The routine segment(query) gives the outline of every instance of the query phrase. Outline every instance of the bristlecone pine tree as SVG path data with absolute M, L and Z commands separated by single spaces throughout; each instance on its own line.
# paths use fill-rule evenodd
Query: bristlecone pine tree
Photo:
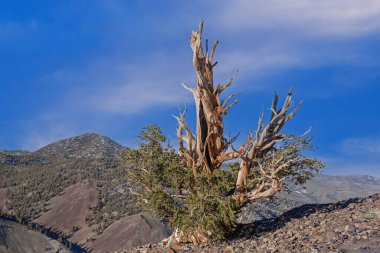
M 196 72 L 197 84 L 193 89 L 183 84 L 181 85 L 193 94 L 196 107 L 196 131 L 194 135 L 185 122 L 186 109 L 177 117 L 178 123 L 177 135 L 178 141 L 178 155 L 168 146 L 164 146 L 166 139 L 156 125 L 144 128 L 140 136 L 142 142 L 137 150 L 130 150 L 124 155 L 127 163 L 134 166 L 129 171 L 129 179 L 137 183 L 137 187 L 129 190 L 139 196 L 139 206 L 160 218 L 168 218 L 175 231 L 168 242 L 189 242 L 200 243 L 208 240 L 223 239 L 231 233 L 235 227 L 236 214 L 243 205 L 250 201 L 261 198 L 270 198 L 285 188 L 283 181 L 287 178 L 291 178 L 297 183 L 303 183 L 312 177 L 313 172 L 318 172 L 324 165 L 315 159 L 305 157 L 301 151 L 312 150 L 311 137 L 305 137 L 306 133 L 300 136 L 288 135 L 281 132 L 286 122 L 293 118 L 301 103 L 293 108 L 291 88 L 282 106 L 278 108 L 278 95 L 274 95 L 269 122 L 264 124 L 264 112 L 260 116 L 255 133 L 250 132 L 243 144 L 238 147 L 234 145 L 236 137 L 228 139 L 224 135 L 223 117 L 238 100 L 229 103 L 234 94 L 221 101 L 221 93 L 231 85 L 235 78 L 224 84 L 214 86 L 213 70 L 217 62 L 213 63 L 214 54 L 219 41 L 215 41 L 209 53 L 207 42 L 205 53 L 202 47 L 202 39 L 203 21 L 201 21 L 198 31 L 192 31 L 190 39 L 190 45 L 193 51 L 193 64 Z M 223 162 L 232 161 L 230 168 L 222 168 Z

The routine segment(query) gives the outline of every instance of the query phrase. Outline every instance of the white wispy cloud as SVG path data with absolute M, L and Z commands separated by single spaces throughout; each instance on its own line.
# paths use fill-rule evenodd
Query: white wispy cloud
M 222 63 L 216 69 L 216 74 L 224 75 L 236 69 L 239 70 L 239 77 L 249 77 L 253 73 L 256 75 L 263 72 L 267 73 L 269 71 L 298 66 L 305 63 L 304 59 L 300 58 L 300 56 L 282 48 L 274 45 L 269 46 L 262 46 L 264 47 L 246 49 L 241 50 L 238 46 L 233 50 L 229 51 L 222 49 L 221 54 L 217 55 L 217 59 Z
M 193 71 L 190 64 L 186 69 L 183 60 L 160 54 L 156 54 L 146 57 L 144 63 L 140 62 L 129 63 L 114 57 L 102 58 L 94 61 L 84 68 L 80 70 L 60 70 L 45 76 L 40 81 L 57 85 L 65 85 L 69 84 L 72 88 L 61 102 L 60 108 L 65 111 L 87 111 L 99 113 L 110 113 L 131 114 L 140 113 L 149 108 L 178 105 L 182 105 L 186 99 L 190 94 L 180 86 L 180 82 L 189 82 L 191 85 Z
M 311 67 L 340 62 L 356 64 L 360 62 L 370 62 L 369 60 L 361 61 L 364 56 L 354 50 L 342 50 L 340 45 L 328 45 L 330 35 L 358 36 L 377 31 L 380 26 L 380 2 L 370 1 L 366 4 L 361 4 L 355 1 L 300 1 L 296 0 L 286 1 L 244 1 L 229 1 L 218 4 L 215 8 L 217 12 L 206 17 L 204 37 L 207 38 L 210 30 L 223 40 L 217 51 L 216 59 L 220 62 L 215 70 L 216 80 L 223 83 L 238 69 L 238 81 L 267 74 L 273 71 L 296 67 Z M 179 47 L 163 48 L 161 53 L 143 56 L 144 60 L 123 59 L 119 56 L 111 55 L 102 55 L 97 59 L 93 60 L 80 69 L 65 69 L 59 70 L 44 77 L 53 83 L 62 83 L 75 87 L 72 92 L 66 95 L 66 103 L 74 108 L 93 111 L 128 114 L 140 113 L 156 106 L 171 106 L 182 104 L 188 95 L 179 85 L 180 82 L 189 82 L 194 81 L 190 49 L 186 46 L 188 52 L 179 52 Z M 316 41 L 302 42 L 310 37 L 323 37 Z M 254 83 L 250 88 L 268 88 Z M 240 91 L 248 86 L 239 86 Z M 164 18 L 156 22 L 165 22 Z M 208 9 L 213 4 L 207 4 Z M 194 29 L 198 25 L 194 23 Z
M 366 137 L 368 138 L 348 138 L 343 141 L 341 146 L 342 148 L 342 152 L 348 155 L 357 155 L 380 156 L 380 138 L 370 138 Z
M 263 1 L 242 0 L 238 1 L 229 1 L 219 6 L 217 23 L 222 26 L 230 29 L 247 32 L 260 29 L 281 31 L 285 32 L 300 33 L 304 36 L 357 36 L 380 30 L 380 2 L 375 0 L 360 1 L 350 0 L 337 0 L 333 1 L 323 0 L 319 1 L 307 0 L 293 0 L 285 1 L 277 0 Z
M 345 160 L 347 161 L 342 161 L 338 163 L 327 163 L 327 165 L 326 169 L 324 173 L 335 175 L 350 175 L 355 174 L 366 175 L 370 175 L 378 177 L 380 177 L 380 165 L 377 163 L 355 162 Z
M 46 120 L 39 119 L 39 121 L 27 126 L 24 133 L 20 137 L 21 149 L 30 151 L 34 151 L 60 139 L 68 138 L 80 133 L 78 127 L 74 124 L 67 121 L 62 120 L 58 120 L 55 118 L 50 120 L 44 119 Z
M 86 107 L 106 112 L 117 113 L 123 113 L 127 114 L 140 112 L 149 108 L 153 108 L 156 106 L 171 106 L 177 104 L 182 104 L 187 94 L 180 85 L 181 76 L 175 74 L 177 69 L 173 66 L 162 65 L 158 64 L 157 66 L 144 66 L 148 68 L 145 71 L 140 69 L 134 73 L 127 68 L 125 72 L 126 76 L 123 75 L 115 78 L 113 82 L 108 85 L 101 87 L 97 92 L 90 95 L 86 102 Z
M 348 175 L 353 174 L 370 175 L 380 177 L 380 165 L 379 161 L 374 160 L 358 159 L 358 157 L 347 157 L 341 154 L 335 154 L 333 157 L 330 153 L 329 155 L 316 157 L 325 164 L 325 168 L 322 171 L 322 173 L 333 175 Z
M 266 84 L 261 86 L 251 81 L 249 87 L 244 81 L 262 75 L 270 74 L 274 71 L 294 67 L 312 67 L 340 63 L 358 64 L 372 62 L 367 57 L 349 47 L 344 48 L 341 43 L 330 42 L 331 37 L 342 37 L 344 41 L 378 32 L 380 25 L 380 2 L 368 1 L 366 5 L 351 1 L 275 1 L 228 1 L 211 5 L 217 14 L 208 14 L 205 18 L 204 38 L 214 33 L 221 40 L 215 59 L 220 62 L 215 69 L 216 82 L 225 82 L 238 69 L 238 78 L 234 87 L 240 92 L 247 88 L 272 89 Z M 141 58 L 130 58 L 114 53 L 101 52 L 78 67 L 66 68 L 45 75 L 37 81 L 53 85 L 71 87 L 63 92 L 62 99 L 53 102 L 46 114 L 63 114 L 62 118 L 67 118 L 67 128 L 71 130 L 66 133 L 54 130 L 55 125 L 51 126 L 49 137 L 43 134 L 32 134 L 25 146 L 30 148 L 39 146 L 58 136 L 69 135 L 77 130 L 69 125 L 77 126 L 78 119 L 69 115 L 84 113 L 100 115 L 118 114 L 134 116 L 152 110 L 183 105 L 187 97 L 192 101 L 191 95 L 180 86 L 181 81 L 194 86 L 194 72 L 191 62 L 191 51 L 188 45 L 178 46 L 172 44 L 173 48 L 162 48 L 160 52 L 141 52 Z M 119 34 L 123 29 L 123 15 L 118 14 L 121 26 L 111 27 L 110 32 Z M 165 35 L 168 41 L 180 35 L 170 33 L 170 28 Z M 165 22 L 165 19 L 154 20 L 154 27 L 165 27 L 156 22 Z M 126 44 L 129 50 L 122 48 L 116 52 L 131 51 L 131 45 Z M 129 40 L 121 36 L 120 40 Z M 198 26 L 194 22 L 193 29 Z M 153 37 L 161 35 L 149 34 Z M 60 120 L 52 119 L 55 123 Z M 188 23 L 184 23 L 187 30 Z
M 347 138 L 343 140 L 335 146 L 335 150 L 332 150 L 332 155 L 331 153 L 319 158 L 321 160 L 326 164 L 325 173 L 338 175 L 341 174 L 365 174 L 380 177 L 380 138 L 375 136 L 371 137 L 356 137 Z
M 38 27 L 38 23 L 36 19 L 30 19 L 32 20 L 22 21 L 14 21 L 0 22 L 0 39 L 6 41 L 10 41 L 14 38 L 26 32 L 37 28 Z

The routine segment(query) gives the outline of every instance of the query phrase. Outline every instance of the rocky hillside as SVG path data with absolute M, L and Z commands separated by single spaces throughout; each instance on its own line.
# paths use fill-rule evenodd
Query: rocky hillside
M 31 153 L 27 151 L 14 151 L 0 150 L 0 163 L 3 164 L 16 164 L 22 161 L 25 156 L 26 159 L 30 159 L 29 154 Z
M 349 198 L 364 197 L 380 192 L 380 179 L 375 177 L 362 175 L 340 176 L 333 176 L 321 174 L 317 174 L 303 186 L 296 185 L 290 181 L 286 182 L 290 191 L 289 193 L 285 192 L 280 193 L 269 200 L 262 199 L 249 204 L 244 207 L 238 217 L 238 222 L 244 224 L 250 223 L 262 219 L 275 218 L 287 211 L 305 204 L 316 204 L 331 203 L 349 199 Z
M 43 157 L 47 157 L 55 159 L 72 158 L 101 158 L 105 159 L 116 158 L 121 158 L 122 152 L 126 150 L 126 148 L 107 137 L 98 134 L 90 133 L 85 133 L 85 134 L 78 136 L 58 141 L 54 143 L 48 145 L 32 153 L 34 155 Z
M 129 250 L 122 251 L 123 253 L 132 252 L 204 252 L 224 252 L 228 253 L 259 252 L 310 252 L 314 253 L 321 252 L 380 252 L 380 193 L 367 198 L 358 198 L 340 202 L 333 204 L 307 204 L 287 212 L 275 219 L 266 219 L 249 224 L 240 226 L 234 236 L 227 241 L 201 245 L 181 245 L 170 248 L 165 248 L 163 244 L 150 245 Z
M 380 178 L 376 178 L 371 176 L 363 175 L 333 176 L 321 174 L 317 174 L 303 186 L 294 184 L 288 181 L 288 188 L 291 190 L 292 194 L 281 193 L 282 197 L 303 203 L 329 203 L 356 197 L 364 197 L 380 192 Z
M 141 211 L 135 207 L 135 199 L 128 189 L 131 186 L 127 179 L 127 169 L 122 166 L 121 155 L 126 148 L 106 137 L 99 135 L 88 133 L 83 135 L 56 142 L 34 152 L 12 151 L 0 151 L 0 158 L 0 210 L 0 215 L 16 217 L 19 221 L 23 220 L 32 227 L 36 224 L 59 234 L 73 244 L 80 245 L 82 249 L 87 249 L 95 252 L 110 251 L 118 244 L 119 249 L 127 245 L 134 246 L 144 244 L 151 241 L 158 242 L 168 235 L 167 228 L 147 216 L 133 215 Z M 124 237 L 129 233 L 130 241 L 119 242 L 115 239 Z M 139 232 L 125 231 L 126 227 L 133 228 L 145 228 Z M 17 248 L 13 248 L 14 252 L 22 252 Z
M 141 215 L 135 205 L 135 199 L 128 189 L 134 187 L 127 179 L 127 169 L 122 165 L 121 154 L 126 148 L 106 137 L 91 133 L 87 133 L 82 135 L 53 143 L 35 152 L 19 151 L 0 151 L 0 215 L 12 215 L 19 219 L 23 219 L 43 226 L 61 234 L 71 242 L 93 252 L 114 251 L 149 243 L 158 242 L 169 234 L 168 228 L 146 215 Z M 338 177 L 322 175 L 318 175 L 303 187 L 288 182 L 292 194 L 282 193 L 270 200 L 259 200 L 244 207 L 238 218 L 239 224 L 249 224 L 261 220 L 273 220 L 290 210 L 308 203 L 320 203 L 333 202 L 353 197 L 366 196 L 380 191 L 380 180 L 372 177 L 362 176 Z
M 52 143 L 34 152 L 22 151 L 12 151 L 0 150 L 0 164 L 11 165 L 24 165 L 28 166 L 55 163 L 62 160 L 73 159 L 84 159 L 88 158 L 93 159 L 113 159 L 120 160 L 122 154 L 127 148 L 121 145 L 107 137 L 98 134 L 90 133 L 85 133 L 85 134 L 62 140 Z

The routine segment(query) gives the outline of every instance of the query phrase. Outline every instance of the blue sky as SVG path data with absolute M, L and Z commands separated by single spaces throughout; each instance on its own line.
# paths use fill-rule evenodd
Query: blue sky
M 327 163 L 326 174 L 367 174 L 380 176 L 380 6 L 380 1 L 354 1 L 348 0 L 326 1 L 191 1 L 88 1 L 1 1 L 0 9 L 0 149 L 25 149 L 33 151 L 53 141 L 88 132 L 100 133 L 130 147 L 135 146 L 140 128 L 145 125 L 155 123 L 161 126 L 170 139 L 175 142 L 175 119 L 171 116 L 189 99 L 188 123 L 194 124 L 191 95 L 179 85 L 182 81 L 191 86 L 196 82 L 192 65 L 192 53 L 188 41 L 191 30 L 196 29 L 201 18 L 205 20 L 204 37 L 221 40 L 215 57 L 219 63 L 215 71 L 216 82 L 224 83 L 239 69 L 238 78 L 229 92 L 241 92 L 240 101 L 226 117 L 226 133 L 245 135 L 251 129 L 255 130 L 261 108 L 268 111 L 275 90 L 284 96 L 291 85 L 295 85 L 295 101 L 304 100 L 303 107 L 286 129 L 287 133 L 301 134 L 311 126 L 317 150 L 314 155 Z

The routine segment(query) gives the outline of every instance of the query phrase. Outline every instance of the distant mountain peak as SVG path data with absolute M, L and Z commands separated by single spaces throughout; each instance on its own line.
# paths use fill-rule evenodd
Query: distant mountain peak
M 109 138 L 105 136 L 103 136 L 103 135 L 91 132 L 86 132 L 81 135 L 75 136 L 70 138 L 84 137 L 86 136 L 93 137 L 104 137 Z
M 105 136 L 98 134 L 90 132 L 83 133 L 84 134 L 61 140 L 50 144 L 40 149 L 33 153 L 33 154 L 46 157 L 63 158 L 120 158 L 122 152 L 127 148 L 109 138 Z

